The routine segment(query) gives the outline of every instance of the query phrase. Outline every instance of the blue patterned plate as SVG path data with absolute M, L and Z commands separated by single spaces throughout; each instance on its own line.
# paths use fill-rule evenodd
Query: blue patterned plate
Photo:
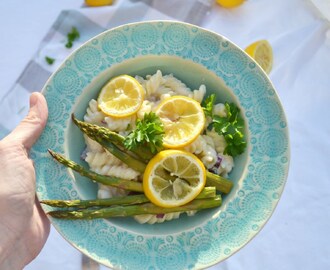
M 196 89 L 203 83 L 210 93 L 216 93 L 218 102 L 232 101 L 240 106 L 245 119 L 248 142 L 248 149 L 235 160 L 235 167 L 230 177 L 236 184 L 231 193 L 224 197 L 224 203 L 220 208 L 201 211 L 192 217 L 183 216 L 176 220 L 161 224 L 149 225 L 140 225 L 131 218 L 101 219 L 89 221 L 68 221 L 51 219 L 52 223 L 65 239 L 82 252 L 99 262 L 113 268 L 128 269 L 188 269 L 205 268 L 222 261 L 238 250 L 257 234 L 270 217 L 282 193 L 286 179 L 289 165 L 289 147 L 287 123 L 282 107 L 274 88 L 268 78 L 258 65 L 240 49 L 224 37 L 196 26 L 177 22 L 163 21 L 156 21 L 125 25 L 105 32 L 90 40 L 70 55 L 48 81 L 43 90 L 49 106 L 49 120 L 41 137 L 33 148 L 31 155 L 34 160 L 37 174 L 37 194 L 40 199 L 87 199 L 96 197 L 96 185 L 53 161 L 47 152 L 48 147 L 86 166 L 79 156 L 84 148 L 83 136 L 71 123 L 70 116 L 73 112 L 81 119 L 91 98 L 95 98 L 103 84 L 112 77 L 121 74 L 141 75 L 154 74 L 158 68 L 165 74 L 172 73 L 190 87 Z M 51 208 L 43 206 L 45 212 Z

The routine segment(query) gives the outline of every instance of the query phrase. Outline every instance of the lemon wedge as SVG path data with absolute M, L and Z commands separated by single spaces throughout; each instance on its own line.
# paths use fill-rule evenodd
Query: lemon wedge
M 246 48 L 245 51 L 247 53 L 260 65 L 265 72 L 269 74 L 272 68 L 273 62 L 273 53 L 272 48 L 270 44 L 267 40 L 260 40 L 253 43 Z
M 113 0 L 85 0 L 86 5 L 91 6 L 100 6 L 111 5 L 113 2 Z
M 143 102 L 145 93 L 143 88 L 139 82 L 134 78 L 128 75 L 121 75 L 110 80 L 101 90 L 98 99 L 98 103 L 99 109 L 107 115 L 114 117 L 120 118 L 124 117 L 129 116 L 137 112 L 141 106 Z
M 180 148 L 194 141 L 202 131 L 205 125 L 205 117 L 204 112 L 201 106 L 198 102 L 191 98 L 184 96 L 174 96 L 166 99 L 161 102 L 156 108 L 155 112 L 158 116 L 162 122 L 164 126 L 164 133 L 163 143 L 164 147 L 169 148 Z
M 230 8 L 235 7 L 240 5 L 245 1 L 243 0 L 217 0 L 216 2 L 222 6 L 226 8 Z
M 193 154 L 184 151 L 171 149 L 162 151 L 152 158 L 148 164 L 144 173 L 143 180 L 143 186 L 144 192 L 148 199 L 154 204 L 161 207 L 168 208 L 180 206 L 192 201 L 201 192 L 205 185 L 206 179 L 206 171 L 202 162 Z

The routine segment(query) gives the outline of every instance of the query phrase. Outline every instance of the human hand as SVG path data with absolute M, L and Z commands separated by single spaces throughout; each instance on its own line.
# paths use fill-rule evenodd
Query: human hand
M 6 137 L 0 143 L 0 245 L 0 269 L 9 270 L 21 269 L 38 255 L 46 241 L 49 234 L 50 225 L 48 220 L 41 208 L 35 194 L 35 172 L 32 160 L 28 157 L 29 151 L 42 132 L 47 121 L 48 111 L 45 99 L 40 93 L 33 93 L 30 97 L 30 111 L 24 120 Z

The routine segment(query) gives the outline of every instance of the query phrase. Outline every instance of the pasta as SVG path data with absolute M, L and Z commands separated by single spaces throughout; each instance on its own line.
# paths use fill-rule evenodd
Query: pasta
M 122 164 L 122 162 L 110 153 L 106 151 L 102 152 L 88 152 L 86 155 L 85 161 L 89 164 L 90 168 L 95 171 L 102 167 L 106 165 L 113 166 L 118 166 Z
M 151 76 L 147 76 L 147 80 L 145 81 L 145 85 L 146 95 L 152 97 L 157 97 L 159 94 L 160 89 L 164 81 L 161 71 L 158 70 L 155 74 Z
M 104 122 L 105 122 L 107 127 L 111 130 L 117 132 L 125 132 L 130 126 L 130 128 L 134 128 L 135 126 L 136 117 L 135 115 L 133 116 L 131 118 L 131 116 L 123 118 L 116 118 L 109 116 L 108 116 L 104 118 Z
M 84 121 L 90 123 L 101 125 L 102 125 L 102 121 L 103 121 L 105 116 L 104 113 L 99 110 L 97 101 L 93 99 L 89 102 L 89 108 L 88 106 L 87 111 L 84 117 Z
M 128 195 L 128 193 L 126 190 L 118 188 L 106 186 L 101 184 L 99 184 L 98 187 L 98 198 L 103 199 L 115 197 L 120 197 Z
M 226 142 L 224 136 L 220 135 L 213 129 L 210 131 L 206 131 L 207 136 L 213 140 L 215 150 L 219 153 L 223 153 L 225 148 L 226 148 Z
M 122 118 L 115 118 L 110 116 L 106 116 L 103 112 L 99 110 L 97 100 L 92 99 L 89 103 L 84 119 L 87 122 L 106 127 L 120 134 L 125 135 L 135 128 L 137 119 L 143 119 L 145 114 L 154 111 L 159 102 L 172 96 L 179 95 L 187 96 L 195 100 L 201 104 L 206 94 L 206 86 L 202 85 L 197 89 L 193 91 L 177 78 L 171 74 L 165 75 L 159 70 L 154 74 L 148 75 L 144 78 L 140 76 L 135 76 L 135 78 L 142 86 L 145 92 L 145 99 L 137 112 L 130 116 Z M 208 116 L 203 134 L 199 135 L 196 140 L 184 147 L 184 150 L 193 153 L 201 160 L 207 169 L 220 175 L 227 176 L 235 165 L 232 157 L 223 153 L 226 146 L 226 142 L 224 137 L 219 135 L 214 129 L 208 130 L 207 128 L 211 120 Z M 100 174 L 117 177 L 124 179 L 135 181 L 141 180 L 141 174 L 133 169 L 129 167 L 110 153 L 104 150 L 102 146 L 85 136 L 86 148 L 84 154 L 84 158 L 91 170 Z M 157 215 L 146 214 L 134 216 L 135 220 L 142 224 L 146 223 L 151 224 L 160 223 L 179 218 L 181 214 L 185 213 L 189 216 L 194 215 L 196 211 L 183 212 Z M 129 193 L 124 190 L 99 184 L 98 193 L 98 198 L 109 198 L 117 196 L 124 196 Z M 225 104 L 219 103 L 213 105 L 213 114 L 221 117 L 226 116 Z
M 195 141 L 187 146 L 184 147 L 184 150 L 193 153 L 199 157 L 205 166 L 205 167 L 209 169 L 213 167 L 215 164 L 217 160 L 217 153 L 212 145 L 213 144 L 214 145 L 212 140 L 203 135 L 200 135 Z
M 162 78 L 165 80 L 163 85 L 165 89 L 163 91 L 166 89 L 170 89 L 170 91 L 173 91 L 176 95 L 191 96 L 191 90 L 183 83 L 179 80 L 172 75 L 174 74 L 168 74 L 170 75 L 166 75 Z
M 139 215 L 134 216 L 134 219 L 140 223 L 141 224 L 147 223 L 149 224 L 162 223 L 162 222 L 171 220 L 176 219 L 180 217 L 181 212 L 177 212 L 175 213 L 171 213 L 159 215 L 153 215 L 149 214 Z
M 88 153 L 89 152 L 93 152 L 97 153 L 98 152 L 102 152 L 104 151 L 102 146 L 98 143 L 91 139 L 86 135 L 84 133 L 85 144 L 86 142 L 86 146 L 85 157 Z
M 146 113 L 150 113 L 152 110 L 152 109 L 155 105 L 155 103 L 147 100 L 143 101 L 141 108 L 138 110 L 137 114 L 137 118 L 139 119 L 143 119 L 143 118 Z
M 225 105 L 221 103 L 217 103 L 219 104 L 215 104 L 213 108 L 213 114 L 216 115 L 217 115 L 221 117 L 225 117 L 226 115 Z
M 118 178 L 130 180 L 134 180 L 138 178 L 139 174 L 138 172 L 124 164 L 118 165 L 110 165 L 106 164 L 106 165 L 99 167 L 95 170 L 96 173 L 109 176 L 113 176 Z
M 205 85 L 201 85 L 199 89 L 198 90 L 194 90 L 192 94 L 189 96 L 191 97 L 200 103 L 202 103 L 203 100 L 206 93 L 206 89 Z
M 234 162 L 232 157 L 228 155 L 220 154 L 218 154 L 217 159 L 217 166 L 212 167 L 211 170 L 214 173 L 225 176 L 225 177 L 229 175 L 228 174 L 232 169 L 234 165 Z
M 136 221 L 137 221 L 141 224 L 147 223 L 149 224 L 162 223 L 165 221 L 168 221 L 179 218 L 181 214 L 185 213 L 184 212 L 174 212 L 176 213 L 170 213 L 159 215 L 143 214 L 145 215 L 137 215 L 134 217 Z M 185 212 L 188 216 L 193 216 L 198 211 L 188 211 L 186 212 Z

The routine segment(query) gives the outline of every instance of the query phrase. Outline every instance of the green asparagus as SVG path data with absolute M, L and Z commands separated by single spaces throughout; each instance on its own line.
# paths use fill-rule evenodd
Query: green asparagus
M 206 186 L 212 186 L 216 187 L 217 190 L 223 193 L 228 194 L 231 190 L 233 186 L 233 182 L 219 175 L 211 173 L 212 172 L 207 171 L 206 174 Z
M 106 199 L 84 200 L 43 200 L 39 202 L 53 207 L 63 208 L 68 207 L 82 208 L 97 207 L 102 207 L 107 206 L 107 207 L 115 205 L 127 205 L 144 203 L 149 202 L 148 198 L 143 194 L 138 194 L 140 195 L 130 195 L 122 197 L 115 197 Z
M 97 142 L 104 147 L 104 148 L 115 156 L 131 168 L 141 173 L 144 173 L 146 166 L 146 164 L 122 151 L 114 144 L 110 142 L 100 138 L 96 137 L 94 137 Z
M 139 204 L 149 202 L 149 200 L 143 193 L 138 195 L 129 195 L 122 197 L 115 197 L 107 199 L 83 200 L 42 200 L 41 203 L 44 204 L 55 207 L 63 208 L 68 207 L 84 208 L 95 207 L 107 206 L 120 205 L 124 205 Z M 201 192 L 195 199 L 200 199 L 211 198 L 216 196 L 216 191 L 215 187 L 205 187 Z
M 215 198 L 211 198 L 205 199 L 194 200 L 189 203 L 185 205 L 171 208 L 164 208 L 156 206 L 152 203 L 148 203 L 136 205 L 116 206 L 103 208 L 99 209 L 85 209 L 73 211 L 51 211 L 47 213 L 49 215 L 55 218 L 68 219 L 90 219 L 103 218 L 120 217 L 124 217 L 145 214 L 162 214 L 178 212 L 182 212 L 196 210 L 200 210 L 204 209 L 217 207 L 221 205 L 222 201 L 221 196 L 217 195 Z
M 110 129 L 93 124 L 88 123 L 78 120 L 72 113 L 72 119 L 79 129 L 80 129 L 85 133 L 90 133 L 95 135 L 96 136 L 114 144 L 119 148 L 124 148 L 124 143 L 125 137 L 124 137 L 117 133 L 110 130 Z M 138 147 L 138 148 L 132 150 L 133 153 L 142 159 L 147 162 L 149 160 L 155 155 L 153 154 L 152 154 L 148 148 L 142 147 Z M 125 147 L 125 151 L 129 153 L 131 151 L 128 151 Z
M 89 178 L 95 181 L 96 182 L 111 186 L 120 188 L 131 191 L 143 192 L 143 188 L 142 183 L 110 176 L 107 176 L 101 175 L 86 169 L 82 166 L 72 161 L 67 159 L 63 156 L 49 149 L 48 151 L 52 156 L 55 159 L 60 163 L 72 169 L 77 172 L 81 175 Z
M 104 139 L 92 133 L 88 132 L 84 129 L 81 130 L 89 137 L 93 140 L 97 142 L 101 145 L 108 151 L 124 163 L 128 165 L 131 168 L 141 173 L 144 173 L 146 166 L 146 164 L 136 159 L 129 155 L 125 152 L 121 151 L 116 145 L 111 142 Z

